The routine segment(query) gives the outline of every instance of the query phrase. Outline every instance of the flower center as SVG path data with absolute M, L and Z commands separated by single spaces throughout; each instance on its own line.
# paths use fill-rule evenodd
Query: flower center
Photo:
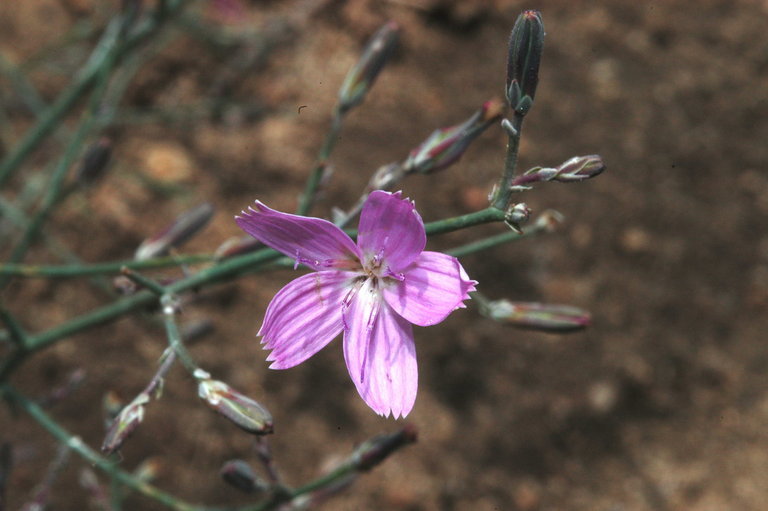
M 396 281 L 403 281 L 405 277 L 400 273 L 395 273 L 391 271 L 389 267 L 383 259 L 381 252 L 377 254 L 365 256 L 363 266 L 363 271 L 365 276 L 373 281 L 372 284 L 376 287 L 380 280 L 383 285 L 387 285 L 392 284 Z

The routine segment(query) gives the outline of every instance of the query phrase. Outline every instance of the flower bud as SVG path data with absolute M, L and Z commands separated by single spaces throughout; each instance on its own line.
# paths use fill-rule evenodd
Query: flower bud
M 573 306 L 535 303 L 527 302 L 512 302 L 505 300 L 497 300 L 490 303 L 485 310 L 485 314 L 492 319 L 518 327 L 551 332 L 568 332 L 580 330 L 588 326 L 591 322 L 591 316 L 587 311 Z
M 88 185 L 93 184 L 99 180 L 103 175 L 111 159 L 112 149 L 112 141 L 107 137 L 102 137 L 88 148 L 83 158 L 82 165 L 78 168 L 75 180 L 82 185 Z
M 208 203 L 203 203 L 179 215 L 173 223 L 155 236 L 144 241 L 137 250 L 134 259 L 140 261 L 166 254 L 171 248 L 179 246 L 191 238 L 205 227 L 214 214 L 213 206 Z
M 549 179 L 562 182 L 572 182 L 586 180 L 601 174 L 606 168 L 600 155 L 588 155 L 586 156 L 579 156 L 571 158 L 557 167 L 555 175 Z
M 352 456 L 356 459 L 356 466 L 358 470 L 363 471 L 370 470 L 381 462 L 398 449 L 408 444 L 416 442 L 418 435 L 415 427 L 409 424 L 400 430 L 392 434 L 379 435 L 366 441 L 357 448 Z
M 224 382 L 210 379 L 201 372 L 197 376 L 199 381 L 198 394 L 212 409 L 224 416 L 245 431 L 258 435 L 269 434 L 273 432 L 273 420 L 271 414 L 259 403 L 236 391 Z
M 501 117 L 503 107 L 501 102 L 497 100 L 491 100 L 484 103 L 482 107 L 463 123 L 453 126 L 436 130 L 420 145 L 412 150 L 403 167 L 406 173 L 419 173 L 426 174 L 443 169 L 458 161 L 472 141 L 497 120 Z
M 214 254 L 214 259 L 217 261 L 222 261 L 237 256 L 249 253 L 265 246 L 259 241 L 251 236 L 246 236 L 244 237 L 228 239 L 217 248 Z
M 125 441 L 133 432 L 143 420 L 144 416 L 144 405 L 148 403 L 150 398 L 147 394 L 141 393 L 128 405 L 121 411 L 112 423 L 108 431 L 101 447 L 101 451 L 107 454 L 110 454 L 119 449 Z
M 517 18 L 510 35 L 507 66 L 506 97 L 510 106 L 518 115 L 525 115 L 532 105 L 538 81 L 538 72 L 543 48 L 544 28 L 541 13 L 535 10 L 526 10 Z
M 226 462 L 222 467 L 220 471 L 220 475 L 224 481 L 241 491 L 248 493 L 263 492 L 269 487 L 263 480 L 256 475 L 250 465 L 246 461 L 236 459 Z
M 367 44 L 359 60 L 348 73 L 339 91 L 339 100 L 338 109 L 342 114 L 361 103 L 396 46 L 399 34 L 399 27 L 395 22 L 390 21 L 380 28 Z
M 526 203 L 518 203 L 511 207 L 506 213 L 504 223 L 514 231 L 519 234 L 523 233 L 520 224 L 528 221 L 532 211 Z

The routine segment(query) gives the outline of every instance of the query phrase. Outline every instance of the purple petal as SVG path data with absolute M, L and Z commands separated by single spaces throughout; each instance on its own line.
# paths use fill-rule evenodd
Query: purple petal
M 323 270 L 331 268 L 352 268 L 360 258 L 360 251 L 347 234 L 327 220 L 300 216 L 276 211 L 269 208 L 257 200 L 255 205 L 235 218 L 236 223 L 247 233 L 272 248 L 315 270 Z
M 361 397 L 375 412 L 383 416 L 392 414 L 394 418 L 405 417 L 413 407 L 417 393 L 418 375 L 412 326 L 384 303 L 379 293 L 368 280 L 359 290 L 350 303 L 344 314 L 345 322 L 344 347 L 345 358 L 350 375 Z
M 461 264 L 456 258 L 441 253 L 424 251 L 412 265 L 404 270 L 404 280 L 384 287 L 383 296 L 392 309 L 408 321 L 419 326 L 428 326 L 441 322 L 455 309 L 464 307 L 463 301 L 469 298 L 468 293 L 475 290 L 476 281 L 469 279 Z
M 342 303 L 356 274 L 351 272 L 323 271 L 308 274 L 293 280 L 278 292 L 268 306 L 263 324 L 259 333 L 263 337 L 261 341 L 265 349 L 272 349 L 267 359 L 272 362 L 270 368 L 283 369 L 295 366 L 309 358 L 335 338 L 342 330 Z
M 426 241 L 426 236 L 423 222 L 411 201 L 400 197 L 400 192 L 394 194 L 382 191 L 374 191 L 369 196 L 363 207 L 359 226 L 358 245 L 363 253 L 364 258 L 368 259 L 376 257 L 384 260 L 392 272 L 399 272 L 415 260 L 425 247 Z

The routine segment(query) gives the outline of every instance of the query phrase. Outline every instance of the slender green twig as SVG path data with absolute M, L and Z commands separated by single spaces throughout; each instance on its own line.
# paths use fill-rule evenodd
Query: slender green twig
M 483 251 L 505 243 L 522 239 L 547 231 L 547 227 L 538 223 L 524 229 L 522 234 L 516 232 L 511 230 L 447 250 L 446 253 L 458 257 L 462 257 L 477 252 Z
M 21 70 L 0 53 L 0 73 L 6 75 L 16 93 L 25 105 L 33 114 L 38 115 L 44 111 L 46 107 L 45 103 L 38 93 L 36 89 Z
M 506 210 L 509 206 L 512 194 L 511 183 L 515 176 L 521 133 L 522 123 L 525 116 L 515 113 L 511 124 L 512 130 L 508 130 L 508 142 L 503 175 L 500 182 L 495 190 L 494 195 L 491 201 L 492 206 L 501 210 Z
M 331 125 L 321 149 L 318 155 L 316 164 L 309 177 L 297 210 L 297 215 L 307 215 L 311 209 L 323 176 L 327 167 L 327 161 L 336 143 L 343 124 L 343 114 L 338 107 L 335 109 Z
M 167 337 L 170 347 L 190 374 L 194 375 L 199 368 L 183 344 L 182 340 L 175 317 L 177 312 L 177 298 L 171 294 L 165 294 L 160 298 Z
M 28 335 L 17 321 L 14 316 L 9 313 L 1 304 L 0 307 L 0 319 L 5 325 L 9 333 L 10 339 L 12 342 L 18 346 L 24 346 L 25 340 L 27 339 Z
M 193 254 L 189 255 L 179 255 L 154 258 L 141 261 L 130 260 L 100 263 L 84 263 L 64 265 L 42 265 L 22 264 L 0 263 L 0 275 L 10 275 L 28 278 L 70 278 L 94 275 L 102 275 L 117 274 L 124 267 L 134 270 L 151 269 L 180 266 L 181 265 L 214 262 L 216 257 L 212 254 Z

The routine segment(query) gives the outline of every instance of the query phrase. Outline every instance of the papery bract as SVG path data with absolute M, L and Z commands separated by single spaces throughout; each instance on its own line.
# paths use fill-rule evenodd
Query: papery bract
M 426 236 L 423 222 L 411 201 L 396 193 L 374 191 L 369 195 L 361 214 L 357 243 L 330 221 L 278 212 L 259 202 L 236 218 L 238 225 L 246 232 L 268 246 L 285 254 L 316 271 L 295 279 L 278 292 L 269 305 L 259 334 L 265 349 L 272 350 L 267 360 L 272 362 L 270 368 L 283 369 L 295 366 L 312 356 L 342 332 L 345 362 L 361 398 L 380 415 L 406 416 L 411 410 L 416 397 L 418 376 L 412 325 L 427 326 L 441 322 L 455 309 L 462 307 L 477 282 L 470 279 L 456 258 L 436 252 L 424 251 Z

